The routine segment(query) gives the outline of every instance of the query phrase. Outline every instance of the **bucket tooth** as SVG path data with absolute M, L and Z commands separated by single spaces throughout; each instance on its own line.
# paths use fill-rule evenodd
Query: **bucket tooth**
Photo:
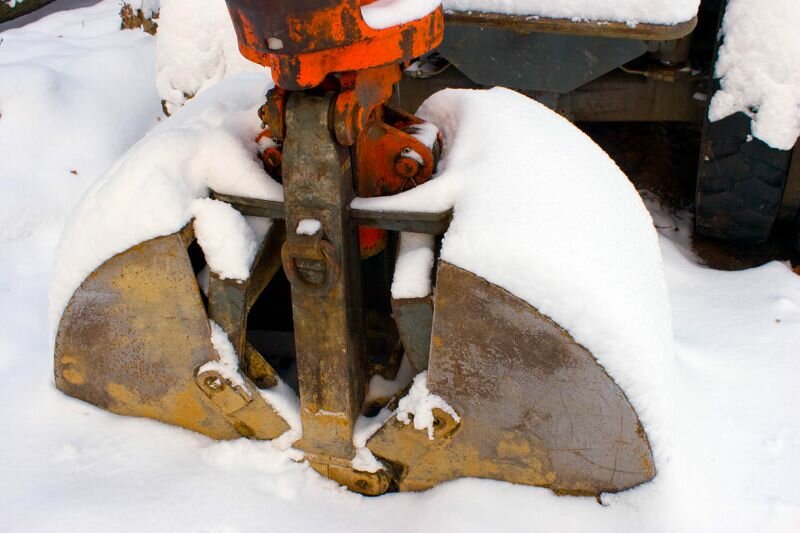
M 72 297 L 62 316 L 56 340 L 55 361 L 55 379 L 57 387 L 67 394 L 118 414 L 147 417 L 193 430 L 217 439 L 231 439 L 242 435 L 264 439 L 276 438 L 288 429 L 287 423 L 260 397 L 255 386 L 245 376 L 235 398 L 227 394 L 230 384 L 206 379 L 196 382 L 198 369 L 207 362 L 219 360 L 210 339 L 211 331 L 187 250 L 187 231 L 149 240 L 111 258 L 88 276 Z M 204 385 L 218 385 L 212 392 L 225 393 L 225 399 L 215 403 Z
M 392 417 L 367 443 L 373 453 L 396 466 L 401 473 L 398 483 L 400 490 L 424 490 L 441 482 L 462 477 L 488 478 L 549 488 L 560 494 L 593 495 L 624 490 L 654 478 L 655 468 L 649 443 L 637 415 L 620 388 L 586 348 L 577 343 L 567 332 L 523 300 L 465 270 L 443 261 L 439 262 L 427 388 L 450 404 L 462 420 L 452 432 L 429 439 L 428 434 Z

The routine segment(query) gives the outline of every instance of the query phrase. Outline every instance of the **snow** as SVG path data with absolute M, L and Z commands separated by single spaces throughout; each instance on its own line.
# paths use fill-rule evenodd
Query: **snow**
M 243 377 L 239 372 L 239 360 L 234 348 L 224 330 L 213 320 L 209 320 L 209 324 L 211 329 L 211 342 L 220 359 L 216 361 L 210 361 L 202 365 L 198 370 L 198 374 L 213 371 L 218 373 L 221 377 L 230 382 L 233 387 L 237 387 L 243 389 L 249 396 L 249 391 L 246 387 Z
M 439 131 L 438 127 L 433 124 L 424 122 L 422 123 L 413 125 L 410 129 L 412 136 L 432 150 L 438 138 Z
M 405 147 L 401 152 L 403 157 L 407 158 L 412 159 L 421 165 L 424 165 L 424 160 L 418 152 L 413 149 L 409 147 Z
M 91 183 L 146 131 L 154 125 L 160 112 L 152 80 L 154 72 L 154 38 L 140 32 L 118 32 L 119 16 L 115 24 L 109 13 L 120 6 L 103 5 L 84 10 L 80 26 L 68 23 L 61 17 L 47 17 L 33 27 L 3 31 L 0 47 L 0 181 L 5 186 L 0 198 L 0 241 L 23 238 L 62 221 Z M 57 54 L 53 48 L 52 40 L 58 38 Z M 98 77 L 98 72 L 115 73 Z
M 430 392 L 427 387 L 427 371 L 423 371 L 415 377 L 408 394 L 399 401 L 396 418 L 406 424 L 413 423 L 415 430 L 426 430 L 429 440 L 434 440 L 434 418 L 433 409 L 437 408 L 449 414 L 456 422 L 460 421 L 460 417 L 444 399 Z
M 431 279 L 434 262 L 434 237 L 430 235 L 402 232 L 400 238 L 400 243 L 391 290 L 393 299 L 422 298 L 428 296 L 431 292 Z
M 800 38 L 797 31 L 800 26 L 800 11 L 796 0 L 729 0 L 722 24 L 723 41 L 715 68 L 715 77 L 720 79 L 721 89 L 714 94 L 709 107 L 709 120 L 716 121 L 738 112 L 743 112 L 752 117 L 752 134 L 772 147 L 783 150 L 790 150 L 800 134 Z
M 369 403 L 374 401 L 390 399 L 407 386 L 412 380 L 414 376 L 412 368 L 407 357 L 403 356 L 400 366 L 394 379 L 389 380 L 378 374 L 374 375 L 371 379 L 369 384 L 365 402 Z
M 780 262 L 741 272 L 718 272 L 697 264 L 684 242 L 671 240 L 686 223 L 654 211 L 658 225 L 666 228 L 659 240 L 672 310 L 675 357 L 666 364 L 667 395 L 674 414 L 671 460 L 661 465 L 655 481 L 630 491 L 602 497 L 602 506 L 590 498 L 557 497 L 547 490 L 486 480 L 460 479 L 421 493 L 391 494 L 374 499 L 358 496 L 317 475 L 292 449 L 245 439 L 222 442 L 150 420 L 117 416 L 61 394 L 53 385 L 47 294 L 54 268 L 55 242 L 67 212 L 93 181 L 155 123 L 160 101 L 154 90 L 153 39 L 137 31 L 119 31 L 118 0 L 105 0 L 94 7 L 55 14 L 28 27 L 0 34 L 0 151 L 0 179 L 4 192 L 0 213 L 14 223 L 14 233 L 0 236 L 0 411 L 7 428 L 0 445 L 0 532 L 258 531 L 266 526 L 277 531 L 383 532 L 428 531 L 505 531 L 622 532 L 792 532 L 800 530 L 800 458 L 800 420 L 796 415 L 800 335 L 800 278 Z M 265 82 L 245 76 L 223 82 L 187 106 L 217 106 L 232 119 L 257 98 Z M 479 164 L 494 147 L 487 136 L 487 150 L 459 151 L 465 165 Z M 39 69 L 57 82 L 43 92 Z M 442 172 L 437 192 L 455 188 Z M 452 204 L 453 195 L 426 204 Z M 551 125 L 531 122 L 535 134 Z M 501 112 L 495 122 L 515 122 Z M 502 177 L 496 170 L 486 174 L 488 181 Z M 164 122 L 178 125 L 179 113 Z M 250 142 L 250 130 L 239 141 Z M 68 173 L 80 163 L 77 176 Z
M 428 15 L 434 11 L 442 4 L 442 0 L 376 0 L 371 3 L 361 7 L 361 14 L 366 24 L 373 29 L 382 29 L 418 20 Z
M 356 422 L 353 435 L 353 444 L 356 449 L 356 454 L 351 463 L 354 469 L 359 471 L 373 473 L 378 471 L 384 469 L 383 465 L 366 446 L 367 442 L 393 414 L 390 410 L 384 408 L 379 411 L 378 414 L 372 417 L 360 416 Z
M 460 12 L 472 11 L 553 18 L 564 18 L 578 21 L 583 20 L 609 21 L 624 22 L 634 26 L 637 22 L 642 23 L 672 25 L 688 21 L 697 16 L 700 0 L 443 0 L 444 10 Z
M 277 385 L 268 389 L 260 389 L 259 392 L 261 396 L 276 412 L 280 416 L 289 424 L 290 429 L 276 439 L 271 442 L 277 449 L 288 452 L 290 456 L 293 460 L 299 460 L 303 454 L 289 447 L 302 437 L 302 428 L 299 399 L 297 395 L 286 383 L 279 379 Z
M 296 230 L 296 234 L 301 235 L 307 235 L 311 236 L 319 232 L 322 226 L 320 221 L 315 219 L 302 219 L 298 224 Z
M 162 0 L 158 23 L 157 67 L 158 71 L 156 86 L 168 112 L 173 113 L 194 96 L 201 93 L 221 80 L 244 72 L 261 73 L 265 75 L 269 72 L 266 68 L 246 60 L 239 52 L 233 25 L 224 0 Z
M 190 205 L 190 211 L 195 217 L 193 222 L 195 234 L 210 269 L 222 279 L 246 280 L 249 276 L 251 266 L 256 254 L 258 243 L 254 233 L 243 216 L 227 203 L 207 198 L 194 200 Z
M 209 187 L 218 192 L 282 201 L 282 187 L 267 175 L 257 157 L 255 138 L 259 130 L 259 121 L 256 112 L 268 81 L 261 75 L 241 74 L 221 82 L 195 99 L 144 137 L 121 158 L 96 182 L 70 217 L 61 238 L 51 293 L 52 333 L 56 331 L 59 319 L 71 296 L 85 277 L 109 258 L 143 241 L 176 232 L 194 216 L 194 200 L 208 196 Z M 225 262 L 238 260 L 233 258 L 215 257 L 220 274 L 238 279 L 247 278 L 242 265 L 230 273 Z M 211 228 L 201 225 L 201 234 L 212 234 Z M 244 250 L 248 245 L 242 242 L 239 250 Z M 239 257 L 243 265 L 251 261 Z
M 669 459 L 672 409 L 667 374 L 673 355 L 669 305 L 654 225 L 634 188 L 612 160 L 576 127 L 541 104 L 510 90 L 497 88 L 486 91 L 444 90 L 430 97 L 417 112 L 422 119 L 437 124 L 443 135 L 444 153 L 436 178 L 407 192 L 389 197 L 355 199 L 352 205 L 360 209 L 426 211 L 454 208 L 454 218 L 443 240 L 441 258 L 478 275 L 520 297 L 565 328 L 581 344 L 589 349 L 624 391 L 637 412 L 652 444 L 657 470 Z

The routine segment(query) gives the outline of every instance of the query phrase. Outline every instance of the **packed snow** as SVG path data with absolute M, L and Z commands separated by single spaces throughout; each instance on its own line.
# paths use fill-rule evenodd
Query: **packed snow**
M 481 12 L 552 18 L 564 18 L 579 21 L 609 21 L 624 22 L 630 24 L 643 23 L 672 25 L 688 21 L 697 16 L 700 0 L 443 0 L 446 11 L 467 12 Z
M 0 346 L 0 411 L 9 430 L 0 442 L 0 530 L 8 533 L 47 531 L 253 531 L 268 527 L 277 531 L 495 531 L 704 532 L 792 532 L 800 529 L 800 489 L 796 482 L 800 464 L 800 420 L 796 415 L 800 335 L 800 278 L 781 262 L 741 272 L 718 272 L 699 265 L 671 226 L 659 239 L 674 325 L 674 358 L 665 364 L 666 394 L 673 414 L 671 460 L 660 466 L 656 481 L 618 495 L 603 495 L 602 505 L 589 498 L 557 497 L 551 491 L 486 480 L 460 479 L 427 491 L 363 498 L 317 475 L 287 444 L 250 441 L 215 442 L 201 435 L 148 420 L 114 415 L 63 395 L 53 385 L 47 297 L 51 278 L 63 269 L 53 265 L 56 239 L 72 206 L 113 162 L 156 124 L 160 102 L 155 90 L 153 38 L 136 31 L 119 31 L 118 0 L 103 0 L 97 6 L 53 15 L 30 26 L 0 34 L 0 182 L 4 187 L 0 241 Z M 155 164 L 139 163 L 160 182 L 177 169 L 202 175 L 190 161 L 206 157 L 199 166 L 214 164 L 215 155 L 227 162 L 232 150 L 198 140 L 215 129 L 250 158 L 256 100 L 263 98 L 264 79 L 243 74 L 217 84 L 164 123 L 127 153 L 116 168 L 151 157 L 160 161 L 159 144 L 164 143 L 182 163 L 161 172 Z M 438 178 L 443 199 L 427 199 L 427 207 L 453 205 L 455 181 L 443 178 L 460 165 L 480 164 L 487 149 L 450 155 L 455 110 L 444 128 L 448 163 Z M 262 391 L 288 403 L 285 418 L 298 413 L 295 396 Z M 176 209 L 175 230 L 189 220 L 184 209 Z M 551 122 L 531 122 L 530 129 L 550 133 Z M 625 242 L 609 242 L 604 251 L 613 256 Z M 166 134 L 172 128 L 175 138 L 186 136 L 192 152 Z M 498 108 L 494 123 L 515 122 Z M 175 194 L 187 211 L 194 195 Z M 227 178 L 248 173 L 246 167 L 228 169 Z M 579 244 L 566 256 L 579 263 Z M 670 214 L 654 212 L 660 227 Z M 131 196 L 131 201 L 144 204 L 154 199 Z M 569 150 L 573 156 L 586 146 L 580 143 Z M 143 220 L 156 215 L 146 210 L 139 213 Z M 205 196 L 205 185 L 197 186 L 198 198 Z M 502 232 L 519 231 L 506 224 Z
M 714 94 L 709 109 L 709 120 L 716 121 L 739 111 L 752 117 L 752 134 L 775 149 L 790 150 L 800 135 L 800 33 L 800 8 L 796 0 L 729 0 L 722 24 L 723 39 L 715 69 L 715 77 L 720 78 L 721 89 Z
M 442 0 L 377 0 L 361 7 L 361 14 L 366 24 L 373 29 L 382 29 L 418 20 L 428 15 L 437 9 L 441 5 Z

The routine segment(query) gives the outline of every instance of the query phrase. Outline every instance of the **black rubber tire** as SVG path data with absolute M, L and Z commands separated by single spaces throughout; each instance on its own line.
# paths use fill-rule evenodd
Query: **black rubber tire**
M 778 215 L 787 179 L 791 152 L 774 149 L 751 135 L 751 120 L 746 114 L 739 112 L 712 123 L 705 117 L 700 152 L 696 190 L 695 231 L 701 235 L 731 241 L 757 243 L 767 240 Z M 721 25 L 728 0 L 721 0 L 717 17 L 717 36 L 722 36 Z M 709 103 L 714 93 L 719 89 L 719 80 L 711 80 L 709 84 Z M 715 44 L 713 57 L 716 62 L 722 41 L 718 38 Z
M 696 231 L 702 235 L 727 240 L 743 242 L 763 242 L 768 238 L 779 211 L 788 173 L 791 152 L 772 148 L 762 141 L 751 136 L 751 119 L 743 113 L 737 113 L 716 122 L 707 123 L 702 142 L 696 192 Z

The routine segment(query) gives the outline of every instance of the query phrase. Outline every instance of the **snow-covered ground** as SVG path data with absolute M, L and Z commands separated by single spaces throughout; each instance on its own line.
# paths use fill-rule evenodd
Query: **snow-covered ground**
M 482 480 L 461 479 L 420 494 L 393 494 L 371 499 L 352 494 L 319 476 L 271 444 L 248 441 L 214 442 L 200 435 L 147 420 L 118 417 L 61 394 L 53 386 L 48 301 L 56 242 L 68 213 L 91 184 L 129 148 L 162 121 L 159 131 L 206 134 L 208 123 L 246 130 L 236 116 L 220 117 L 220 109 L 210 108 L 188 125 L 178 116 L 164 120 L 156 92 L 154 39 L 137 31 L 119 31 L 118 0 L 105 0 L 96 6 L 51 16 L 25 28 L 0 34 L 0 209 L 0 377 L 0 406 L 6 430 L 0 442 L 0 531 L 366 531 L 743 531 L 800 531 L 800 419 L 796 415 L 800 369 L 800 279 L 781 263 L 741 272 L 717 272 L 697 264 L 687 247 L 688 226 L 649 201 L 651 212 L 663 234 L 660 243 L 671 306 L 675 352 L 667 377 L 668 401 L 673 411 L 670 459 L 654 482 L 619 495 L 604 496 L 603 505 L 586 498 L 556 497 L 546 490 Z M 266 85 L 251 73 L 240 73 L 231 83 L 251 98 Z M 250 102 L 232 102 L 231 112 L 248 112 Z M 132 151 L 147 154 L 147 141 Z M 204 169 L 191 169 L 202 181 Z

